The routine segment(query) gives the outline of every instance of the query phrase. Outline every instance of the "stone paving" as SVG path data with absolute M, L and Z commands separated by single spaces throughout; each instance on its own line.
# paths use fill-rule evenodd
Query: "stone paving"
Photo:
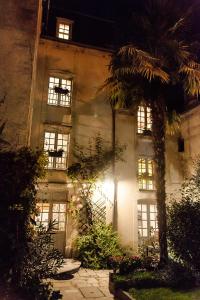
M 109 270 L 92 270 L 88 269 L 80 268 L 78 272 L 71 276 L 71 278 L 52 280 L 52 283 L 55 290 L 60 290 L 63 296 L 62 300 L 86 300 L 84 299 L 91 300 L 113 300 L 114 298 L 112 294 L 111 295 L 108 288 L 109 276 Z

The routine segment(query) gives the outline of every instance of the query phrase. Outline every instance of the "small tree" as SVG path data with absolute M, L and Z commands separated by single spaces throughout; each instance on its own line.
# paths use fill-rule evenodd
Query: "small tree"
M 200 159 L 198 159 L 194 173 L 190 179 L 186 180 L 181 189 L 182 195 L 181 201 L 173 201 L 169 207 L 168 212 L 168 231 L 169 245 L 175 256 L 182 261 L 188 266 L 194 269 L 200 270 Z

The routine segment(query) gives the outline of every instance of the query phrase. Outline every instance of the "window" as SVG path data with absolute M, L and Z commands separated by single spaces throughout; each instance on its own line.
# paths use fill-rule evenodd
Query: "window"
M 43 225 L 46 227 L 47 227 L 50 221 L 54 221 L 55 223 L 54 228 L 59 231 L 65 231 L 66 217 L 66 204 L 64 203 L 41 203 L 37 203 L 37 207 L 39 210 L 39 214 L 36 218 L 36 225 L 38 226 L 42 224 Z
M 56 220 L 55 229 L 56 229 L 60 231 L 64 231 L 65 229 L 66 210 L 66 204 L 62 204 L 57 203 L 53 204 L 52 213 L 52 218 L 55 222 Z
M 138 161 L 138 173 L 139 189 L 142 190 L 153 190 L 154 188 L 154 182 L 153 165 L 153 160 L 149 158 L 139 158 Z
M 139 238 L 148 238 L 157 234 L 158 230 L 157 213 L 157 208 L 156 204 L 138 203 L 137 207 L 138 209 L 138 230 Z
M 70 40 L 72 35 L 72 29 L 73 21 L 71 20 L 66 19 L 58 18 L 57 23 L 57 34 L 56 34 L 59 39 L 68 40 Z
M 70 79 L 63 79 L 56 77 L 50 77 L 49 79 L 48 98 L 48 104 L 51 105 L 56 105 L 60 106 L 69 107 L 71 104 L 72 84 L 72 80 Z
M 37 203 L 37 208 L 39 209 L 39 213 L 37 217 L 36 218 L 36 225 L 38 226 L 42 224 L 43 226 L 47 227 L 49 222 L 49 212 L 50 204 L 48 203 Z
M 150 107 L 144 106 L 140 106 L 138 107 L 137 118 L 137 132 L 140 134 L 145 134 L 147 135 L 151 133 L 152 127 L 151 111 Z
M 44 150 L 48 153 L 48 168 L 50 169 L 54 168 L 59 169 L 66 169 L 68 151 L 69 149 L 69 134 L 63 134 L 52 132 L 45 132 L 44 146 Z
M 58 38 L 64 39 L 67 40 L 71 39 L 70 38 L 70 26 L 69 24 L 59 23 L 58 28 Z

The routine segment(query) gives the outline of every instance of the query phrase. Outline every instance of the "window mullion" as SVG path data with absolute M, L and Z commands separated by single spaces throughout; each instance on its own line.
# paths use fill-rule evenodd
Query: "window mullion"
M 62 94 L 58 93 L 58 101 L 57 105 L 59 106 L 61 101 L 61 95 Z M 62 80 L 63 79 L 59 78 L 59 88 L 62 88 Z
M 147 204 L 147 224 L 148 238 L 151 236 L 150 233 L 150 206 L 151 205 Z
M 147 108 L 145 105 L 144 109 L 144 113 L 145 125 L 145 130 L 147 130 Z
M 55 137 L 54 146 L 54 150 L 57 151 L 57 143 L 58 133 L 55 133 Z M 53 157 L 53 167 L 56 168 L 56 157 Z

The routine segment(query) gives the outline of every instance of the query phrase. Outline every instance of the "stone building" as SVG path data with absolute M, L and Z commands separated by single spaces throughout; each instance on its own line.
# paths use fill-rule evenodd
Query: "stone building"
M 69 203 L 74 195 L 73 187 L 66 173 L 66 169 L 73 161 L 73 144 L 75 139 L 79 144 L 88 145 L 88 139 L 100 133 L 108 144 L 112 145 L 112 113 L 105 92 L 99 89 L 109 75 L 108 68 L 112 51 L 111 43 L 113 39 L 112 22 L 71 12 L 58 11 L 54 14 L 43 13 L 42 31 L 40 36 L 40 27 L 37 23 L 41 14 L 39 2 L 33 1 L 35 5 L 29 6 L 28 12 L 22 4 L 17 12 L 16 7 L 10 7 L 10 14 L 14 15 L 7 28 L 2 28 L 8 20 L 0 24 L 5 46 L 0 48 L 1 58 L 9 52 L 11 65 L 7 60 L 8 69 L 5 60 L 1 59 L 0 64 L 5 70 L 3 84 L 1 88 L 1 96 L 5 101 L 1 108 L 5 110 L 2 116 L 2 120 L 8 120 L 4 135 L 16 146 L 29 145 L 34 148 L 44 149 L 49 157 L 47 177 L 39 183 L 38 200 L 40 211 L 37 221 L 47 225 L 49 220 L 57 220 L 57 229 L 55 237 L 55 244 L 66 255 L 70 254 L 73 231 L 69 209 Z M 125 110 L 118 111 L 116 117 L 116 138 L 121 145 L 127 145 L 124 154 L 124 161 L 118 162 L 116 168 L 117 190 L 117 210 L 114 211 L 112 177 L 107 177 L 103 182 L 99 182 L 99 188 L 93 201 L 101 201 L 101 205 L 106 207 L 105 215 L 107 223 L 113 222 L 113 211 L 117 220 L 117 227 L 122 243 L 133 248 L 137 247 L 140 238 L 149 238 L 152 230 L 157 231 L 155 188 L 154 184 L 153 153 L 151 137 L 151 120 L 149 108 L 140 104 L 137 111 Z M 185 149 L 178 147 L 177 138 L 170 138 L 167 142 L 167 149 L 166 154 L 167 166 L 166 179 L 168 197 L 173 192 L 177 192 L 184 175 L 187 164 L 193 155 L 198 154 L 198 142 L 199 131 L 198 120 L 199 106 L 183 114 L 183 138 L 185 138 Z M 30 16 L 19 22 L 17 17 L 19 13 Z M 12 23 L 18 23 L 19 30 L 13 30 Z M 15 33 L 17 37 L 15 41 L 11 38 Z M 14 46 L 17 47 L 15 53 L 11 51 Z M 27 22 L 33 26 L 23 26 Z M 12 88 L 8 89 L 8 83 Z M 31 42 L 31 49 L 28 42 Z M 10 78 L 8 82 L 4 80 Z
M 5 123 L 3 135 L 12 146 L 14 148 L 30 144 L 30 132 L 32 115 L 33 97 L 33 93 L 35 86 L 35 81 L 37 54 L 41 23 L 41 12 L 42 14 L 41 0 L 35 0 L 23 1 L 17 0 L 15 1 L 9 0 L 7 1 L 1 1 L 0 6 L 1 15 L 0 26 L 0 33 L 1 37 L 0 44 L 0 66 L 1 70 L 0 81 L 0 125 Z

